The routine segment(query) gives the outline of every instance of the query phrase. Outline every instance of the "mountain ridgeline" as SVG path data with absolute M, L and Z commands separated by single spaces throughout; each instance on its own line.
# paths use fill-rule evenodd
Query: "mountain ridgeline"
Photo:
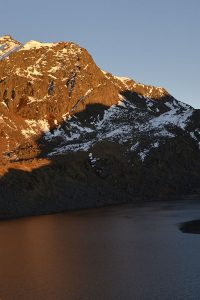
M 47 213 L 135 201 L 169 199 L 192 195 L 199 196 L 200 176 L 200 111 L 182 102 L 178 101 L 163 88 L 142 84 L 128 78 L 115 76 L 100 69 L 95 63 L 87 50 L 71 42 L 43 43 L 31 41 L 23 45 L 7 35 L 0 38 L 0 175 L 0 214 L 1 218 Z

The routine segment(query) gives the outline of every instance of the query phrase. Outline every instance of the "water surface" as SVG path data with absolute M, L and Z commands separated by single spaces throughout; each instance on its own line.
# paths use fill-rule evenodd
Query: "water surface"
M 200 235 L 182 233 L 178 228 L 178 224 L 187 221 L 200 218 L 200 204 L 191 202 L 183 202 L 177 201 L 172 204 L 168 203 L 150 203 L 139 206 L 126 205 L 117 207 L 89 210 L 77 212 L 27 218 L 0 222 L 0 300 L 30 300 L 37 299 L 60 300 L 64 299 L 103 300 L 164 299 L 200 299 Z

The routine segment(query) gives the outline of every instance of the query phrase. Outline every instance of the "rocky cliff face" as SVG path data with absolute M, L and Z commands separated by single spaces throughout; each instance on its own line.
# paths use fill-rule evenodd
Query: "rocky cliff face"
M 53 211 L 129 201 L 144 197 L 158 198 L 196 192 L 200 181 L 200 112 L 175 99 L 164 89 L 138 83 L 128 78 L 117 77 L 100 69 L 86 50 L 73 43 L 40 43 L 32 40 L 23 46 L 8 36 L 0 38 L 0 144 L 1 177 L 0 204 L 5 214 L 19 215 Z M 25 191 L 28 200 L 22 198 Z M 16 206 L 20 212 L 16 214 Z

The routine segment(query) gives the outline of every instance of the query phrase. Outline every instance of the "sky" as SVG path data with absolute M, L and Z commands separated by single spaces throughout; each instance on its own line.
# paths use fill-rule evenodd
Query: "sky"
M 175 98 L 191 105 L 196 108 L 200 108 L 200 0 L 122 0 L 81 0 L 55 0 L 36 0 L 32 1 L 26 0 L 7 0 L 1 4 L 0 21 L 0 35 L 10 34 L 16 39 L 24 43 L 30 40 L 36 40 L 45 42 L 70 41 L 76 42 L 88 50 L 99 67 L 115 75 L 129 77 L 139 82 L 165 87 Z

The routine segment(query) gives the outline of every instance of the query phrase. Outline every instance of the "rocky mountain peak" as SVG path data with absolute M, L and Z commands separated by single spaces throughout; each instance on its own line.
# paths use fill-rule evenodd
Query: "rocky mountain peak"
M 11 54 L 13 52 L 17 50 L 21 47 L 21 43 L 12 38 L 13 37 L 9 35 L 5 35 L 1 37 L 0 38 L 0 60 L 4 59 L 5 58 Z
M 184 113 L 188 109 L 192 114 L 192 108 L 186 105 L 183 105 L 178 102 L 163 88 L 146 85 L 139 83 L 129 78 L 115 76 L 102 70 L 97 66 L 87 50 L 72 42 L 44 43 L 32 40 L 23 45 L 8 36 L 0 38 L 2 45 L 7 45 L 1 57 L 0 66 L 0 111 L 2 120 L 1 125 L 2 137 L 8 137 L 12 136 L 12 143 L 6 144 L 4 139 L 5 147 L 2 147 L 2 153 L 9 152 L 14 153 L 17 146 L 35 139 L 43 132 L 47 132 L 58 127 L 65 122 L 72 116 L 84 111 L 88 107 L 92 105 L 100 105 L 113 111 L 112 106 L 118 105 L 122 103 L 121 107 L 129 107 L 128 111 L 123 109 L 117 110 L 120 117 L 122 112 L 130 113 L 131 106 L 136 108 L 132 111 L 132 116 L 136 114 L 137 110 L 142 115 L 146 114 L 148 123 L 149 115 L 156 117 L 166 113 L 169 118 L 168 111 L 173 109 L 173 116 L 179 110 Z M 126 100 L 134 101 L 134 106 L 126 104 Z M 139 117 L 139 114 L 134 123 L 136 124 Z M 126 117 L 127 121 L 131 116 L 127 115 Z
M 32 40 L 23 45 L 8 36 L 3 36 L 0 41 L 0 173 L 4 174 L 10 167 L 30 171 L 36 168 L 37 180 L 41 170 L 41 182 L 49 191 L 48 180 L 43 183 L 43 171 L 58 179 L 58 188 L 60 192 L 60 179 L 63 184 L 64 196 L 67 185 L 71 191 L 66 197 L 74 198 L 74 190 L 80 185 L 85 194 L 92 192 L 88 197 L 94 200 L 92 187 L 88 190 L 88 182 L 100 187 L 101 192 L 99 198 L 101 204 L 104 191 L 107 199 L 109 194 L 114 202 L 120 197 L 130 198 L 134 195 L 153 194 L 157 188 L 159 195 L 180 192 L 183 185 L 186 192 L 193 190 L 199 185 L 200 151 L 200 111 L 176 99 L 163 88 L 143 84 L 129 78 L 116 76 L 102 70 L 96 64 L 87 50 L 72 42 L 44 43 Z M 27 175 L 21 182 L 28 182 Z M 42 194 L 36 190 L 36 198 Z M 47 162 L 51 167 L 45 169 Z M 33 186 L 31 181 L 27 186 Z M 18 185 L 14 188 L 18 191 Z
M 20 43 L 13 39 L 14 38 L 10 35 L 3 35 L 5 36 L 1 36 L 0 39 L 0 43 L 12 42 L 16 42 L 16 43 L 20 44 Z
M 70 138 L 65 149 L 88 149 L 88 145 L 94 144 L 98 140 L 104 140 L 104 136 L 97 137 L 105 124 L 104 134 L 109 131 L 106 135 L 106 139 L 124 142 L 124 137 L 129 143 L 129 149 L 138 148 L 132 144 L 132 137 L 130 133 L 134 129 L 135 133 L 145 136 L 150 134 L 157 146 L 156 137 L 160 139 L 176 136 L 169 127 L 185 129 L 194 112 L 193 108 L 173 98 L 164 88 L 141 84 L 129 78 L 116 76 L 102 70 L 97 66 L 87 50 L 72 42 L 44 43 L 32 40 L 23 45 L 8 36 L 0 38 L 2 44 L 11 48 L 1 56 L 0 67 L 0 104 L 1 124 L 0 122 L 2 145 L 1 151 L 4 158 L 6 153 L 13 153 L 9 157 L 19 157 L 19 151 L 24 143 L 32 143 L 37 148 L 34 141 L 42 134 L 46 135 L 44 140 L 57 145 L 58 135 L 61 145 L 66 138 L 60 126 L 68 126 Z M 85 116 L 85 125 L 87 122 L 88 133 L 94 132 L 98 133 L 91 144 L 90 136 L 82 129 L 72 137 L 74 123 L 69 119 L 81 113 L 88 111 L 88 107 L 97 107 L 98 104 L 103 109 L 96 117 L 97 110 L 91 112 L 91 121 Z M 83 142 L 82 146 L 72 146 L 78 136 Z M 113 126 L 117 119 L 120 124 L 120 128 Z M 84 128 L 84 123 L 80 120 L 79 128 Z M 11 141 L 5 143 L 5 136 L 8 140 L 12 137 Z M 52 153 L 61 153 L 59 149 Z

